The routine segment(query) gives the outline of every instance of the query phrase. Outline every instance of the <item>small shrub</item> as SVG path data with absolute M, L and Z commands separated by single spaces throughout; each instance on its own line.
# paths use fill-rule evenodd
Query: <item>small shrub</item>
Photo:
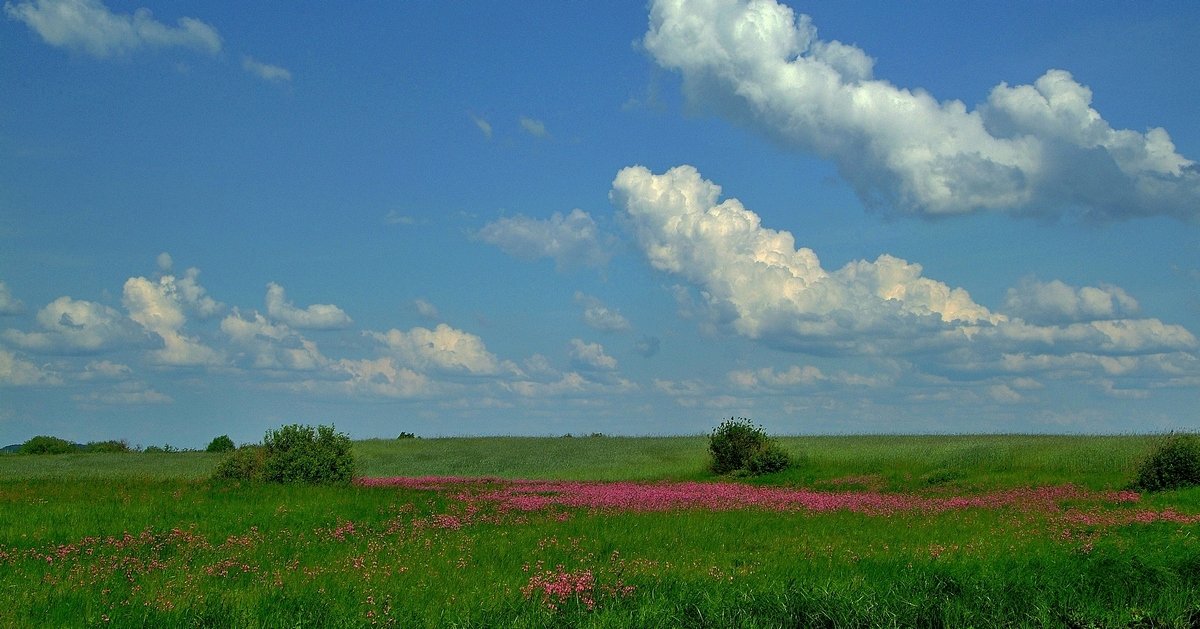
M 347 435 L 335 432 L 332 427 L 322 425 L 316 428 L 294 424 L 268 432 L 264 440 L 265 458 L 263 472 L 264 480 L 283 483 L 341 484 L 350 482 L 353 475 L 353 460 L 350 440 Z
M 23 443 L 18 453 L 25 454 L 63 454 L 77 452 L 78 448 L 75 444 L 63 439 L 51 436 L 40 435 L 34 437 Z
M 411 439 L 415 439 L 416 435 L 411 432 L 401 432 L 397 437 L 398 440 Z
M 152 454 L 156 454 L 175 453 L 181 451 L 169 444 L 165 444 L 162 446 L 155 446 L 157 445 L 146 446 L 142 451 L 143 453 Z
M 229 452 L 237 449 L 231 438 L 227 435 L 222 435 L 213 439 L 206 448 L 206 452 L 215 453 Z
M 99 453 L 126 453 L 131 451 L 129 444 L 123 440 L 110 440 L 106 441 L 89 442 L 81 449 L 86 452 Z
M 262 446 L 254 445 L 247 445 L 233 451 L 221 461 L 214 473 L 214 478 L 225 480 L 240 480 L 257 482 L 263 480 L 263 472 L 265 465 L 266 452 Z
M 786 470 L 791 464 L 791 457 L 776 443 L 770 440 L 762 449 L 752 454 L 748 460 L 745 469 L 752 475 L 758 475 Z
M 759 427 L 744 418 L 729 418 L 710 434 L 709 449 L 712 456 L 711 469 L 718 474 L 727 474 L 741 471 L 746 474 L 753 475 L 784 470 L 791 465 L 791 460 L 787 453 Z
M 1190 486 L 1200 485 L 1200 440 L 1196 435 L 1184 433 L 1170 433 L 1160 442 L 1139 467 L 1133 487 L 1145 491 L 1158 491 Z

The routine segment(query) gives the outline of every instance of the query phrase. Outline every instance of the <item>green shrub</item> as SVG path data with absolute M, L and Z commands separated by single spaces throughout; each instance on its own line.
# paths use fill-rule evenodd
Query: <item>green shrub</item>
M 1190 486 L 1200 485 L 1200 440 L 1194 434 L 1180 433 L 1170 433 L 1160 442 L 1139 467 L 1133 487 L 1145 491 L 1157 491 Z
M 237 449 L 231 438 L 227 435 L 222 435 L 213 439 L 208 445 L 205 452 L 214 453 L 229 452 Z
M 224 480 L 240 480 L 257 482 L 263 480 L 263 472 L 265 465 L 266 450 L 260 445 L 247 445 L 232 451 L 218 465 L 214 473 L 214 478 Z
M 759 427 L 744 418 L 729 418 L 710 434 L 709 449 L 712 457 L 711 470 L 718 474 L 726 474 L 739 471 L 753 475 L 784 470 L 791 465 L 791 460 L 787 453 Z
M 776 472 L 787 469 L 791 464 L 791 458 L 785 450 L 773 441 L 769 441 L 764 447 L 751 455 L 747 462 L 745 469 L 752 475 L 757 475 Z
M 416 435 L 411 432 L 401 432 L 397 437 L 398 440 L 411 439 L 415 439 Z
M 129 444 L 123 440 L 109 440 L 105 441 L 100 441 L 90 442 L 81 448 L 83 451 L 93 453 L 126 453 L 131 451 Z
M 350 440 L 347 435 L 335 432 L 332 427 L 322 425 L 316 428 L 294 424 L 267 433 L 264 440 L 265 458 L 263 472 L 264 480 L 283 483 L 337 484 L 350 482 L 353 475 L 353 460 Z
M 169 444 L 165 444 L 162 446 L 155 446 L 157 445 L 146 446 L 142 451 L 143 453 L 152 454 L 177 453 L 180 450 Z
M 51 436 L 40 435 L 34 437 L 23 443 L 18 453 L 25 454 L 63 454 L 77 452 L 78 448 L 75 444 L 63 439 Z

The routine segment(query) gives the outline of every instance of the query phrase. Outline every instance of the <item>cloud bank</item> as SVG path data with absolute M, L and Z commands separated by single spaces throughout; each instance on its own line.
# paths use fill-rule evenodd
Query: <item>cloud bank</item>
M 1073 352 L 1101 356 L 1139 355 L 1195 350 L 1196 338 L 1184 328 L 1154 319 L 1127 318 L 1137 307 L 1136 301 L 1117 287 L 1072 288 L 1060 282 L 1042 283 L 1030 280 L 1008 293 L 1009 313 L 995 312 L 974 301 L 966 290 L 923 276 L 921 265 L 884 254 L 873 261 L 855 260 L 836 270 L 826 270 L 812 249 L 797 248 L 792 234 L 763 227 L 758 216 L 735 199 L 720 200 L 721 187 L 705 179 L 692 166 L 679 166 L 657 176 L 641 166 L 622 169 L 613 182 L 612 201 L 623 213 L 639 247 L 654 268 L 681 277 L 700 290 L 718 323 L 738 334 L 778 348 L 817 355 L 916 356 L 960 365 L 1001 361 L 1003 356 L 1016 354 L 1061 355 Z
M 1113 128 L 1091 105 L 1093 93 L 1064 70 L 1051 69 L 1030 85 L 997 84 L 985 103 L 971 110 L 958 100 L 939 101 L 925 90 L 901 88 L 873 76 L 874 60 L 857 47 L 820 39 L 810 18 L 772 0 L 707 0 L 703 1 L 657 0 L 653 4 L 643 46 L 660 66 L 680 73 L 689 103 L 739 122 L 786 146 L 832 160 L 866 204 L 916 215 L 933 216 L 993 211 L 1054 215 L 1075 214 L 1094 221 L 1156 215 L 1192 220 L 1200 218 L 1200 167 L 1177 152 L 1168 133 L 1159 127 L 1142 132 Z

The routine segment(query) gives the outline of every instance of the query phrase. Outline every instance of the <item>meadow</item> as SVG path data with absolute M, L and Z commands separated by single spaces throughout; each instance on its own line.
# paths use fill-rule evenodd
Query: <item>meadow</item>
M 779 438 L 799 464 L 783 472 L 750 479 L 719 478 L 707 471 L 706 437 L 447 438 L 360 441 L 353 444 L 360 480 L 350 487 L 251 484 L 208 480 L 222 456 L 198 452 L 0 456 L 0 626 L 479 627 L 823 627 L 1200 627 L 1200 488 L 1139 495 L 1126 487 L 1158 436 L 990 436 L 868 436 Z

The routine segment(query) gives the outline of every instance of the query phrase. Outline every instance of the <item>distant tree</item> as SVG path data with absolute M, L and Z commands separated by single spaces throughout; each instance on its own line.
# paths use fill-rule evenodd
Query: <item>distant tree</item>
M 213 453 L 217 453 L 233 451 L 236 447 L 231 438 L 227 435 L 222 435 L 213 439 L 208 445 L 205 452 Z
M 64 439 L 43 435 L 34 437 L 23 443 L 18 453 L 25 454 L 63 454 L 76 452 L 80 449 L 74 444 Z
M 83 451 L 91 453 L 126 453 L 131 451 L 129 444 L 123 440 L 109 440 L 105 441 L 98 441 L 90 442 L 82 447 Z
M 791 458 L 776 441 L 767 436 L 764 430 L 744 418 L 731 418 L 723 423 L 710 434 L 709 445 L 712 471 L 718 474 L 737 473 L 755 475 L 779 471 L 788 468 L 791 464 Z

